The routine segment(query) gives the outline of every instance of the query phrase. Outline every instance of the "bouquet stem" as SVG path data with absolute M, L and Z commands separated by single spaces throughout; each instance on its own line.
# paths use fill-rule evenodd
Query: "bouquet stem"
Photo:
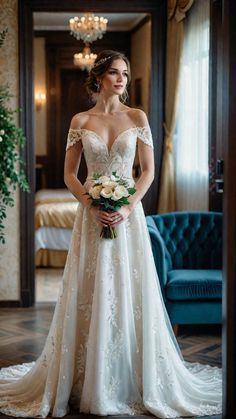
M 102 229 L 100 236 L 100 237 L 109 239 L 113 239 L 117 237 L 117 233 L 115 227 L 107 226 L 105 228 L 105 225 Z

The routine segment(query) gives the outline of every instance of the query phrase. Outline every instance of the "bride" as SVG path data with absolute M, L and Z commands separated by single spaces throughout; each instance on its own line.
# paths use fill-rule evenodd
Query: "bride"
M 42 353 L 36 362 L 17 365 L 2 369 L 0 377 L 0 412 L 18 417 L 61 417 L 68 414 L 70 405 L 82 412 L 100 415 L 125 415 L 152 414 L 160 418 L 168 418 L 211 415 L 222 412 L 222 392 L 221 369 L 184 361 L 174 334 L 164 305 L 157 275 L 141 200 L 154 178 L 153 148 L 151 132 L 144 112 L 125 105 L 126 88 L 130 80 L 130 66 L 128 60 L 121 52 L 106 50 L 99 54 L 87 80 L 87 87 L 96 99 L 96 104 L 89 111 L 80 113 L 73 117 L 68 135 L 65 163 L 65 183 L 79 201 L 73 232 L 60 292 L 49 333 Z M 132 186 L 134 182 L 132 175 L 132 168 L 137 145 L 141 169 L 141 176 L 135 185 L 136 191 L 129 199 L 129 203 L 116 212 L 110 213 L 91 206 L 91 201 L 85 193 L 91 188 L 93 173 L 110 176 L 114 171 Z M 83 186 L 77 178 L 82 151 L 83 150 L 89 174 Z M 103 226 L 116 227 L 117 237 L 111 240 L 99 237 Z

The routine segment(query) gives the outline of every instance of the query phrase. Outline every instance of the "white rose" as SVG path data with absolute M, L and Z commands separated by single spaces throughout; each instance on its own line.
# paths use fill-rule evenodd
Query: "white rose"
M 103 187 L 108 187 L 115 188 L 117 186 L 117 182 L 112 181 L 108 180 L 110 181 L 106 181 L 102 183 Z
M 105 198 L 109 198 L 112 197 L 113 193 L 113 191 L 111 187 L 103 187 L 100 194 Z
M 2 129 L 1 131 L 0 129 L 0 135 L 4 135 L 5 133 L 6 132 Z
M 0 143 L 1 141 L 2 143 L 3 139 L 0 135 Z
M 117 181 L 117 177 L 113 175 L 111 175 L 110 178 L 112 181 Z
M 112 200 L 116 201 L 122 198 L 123 196 L 121 192 L 116 188 L 113 193 L 111 197 Z
M 125 187 L 126 186 L 120 185 L 116 187 L 115 190 L 116 191 L 120 192 L 121 193 L 123 197 L 125 197 L 129 196 L 129 192 L 128 191 Z
M 94 199 L 99 199 L 100 197 L 100 193 L 102 189 L 102 185 L 98 185 L 93 187 L 92 186 L 89 190 L 89 193 L 92 197 Z
M 102 183 L 103 183 L 110 180 L 108 176 L 100 176 L 98 179 L 99 182 Z

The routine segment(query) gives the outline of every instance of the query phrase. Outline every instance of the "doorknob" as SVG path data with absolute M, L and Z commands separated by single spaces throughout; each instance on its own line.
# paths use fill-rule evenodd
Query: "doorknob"
M 218 159 L 216 162 L 216 175 L 220 176 L 220 178 L 218 178 L 215 180 L 216 186 L 216 192 L 219 193 L 223 193 L 224 187 L 223 173 L 224 171 L 224 161 L 222 159 Z

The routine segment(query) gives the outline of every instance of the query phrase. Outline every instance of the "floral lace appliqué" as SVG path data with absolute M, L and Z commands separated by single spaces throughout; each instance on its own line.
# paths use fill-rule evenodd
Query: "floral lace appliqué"
M 67 150 L 71 147 L 78 142 L 82 140 L 82 130 L 78 129 L 74 129 L 70 128 L 68 134 L 67 139 L 66 150 Z

